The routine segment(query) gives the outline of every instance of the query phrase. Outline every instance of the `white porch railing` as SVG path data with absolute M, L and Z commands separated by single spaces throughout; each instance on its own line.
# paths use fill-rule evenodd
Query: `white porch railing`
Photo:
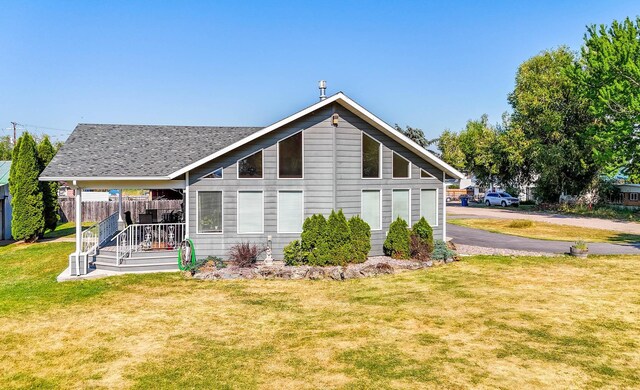
M 105 219 L 89 227 L 82 232 L 81 241 L 82 254 L 86 256 L 89 255 L 95 255 L 98 247 L 106 241 L 117 232 L 118 226 L 118 213 L 116 212 Z
M 131 257 L 132 253 L 153 250 L 175 250 L 180 243 L 184 240 L 186 231 L 186 223 L 157 223 L 155 224 L 131 224 L 111 239 L 116 241 L 116 263 L 118 266 L 125 257 Z

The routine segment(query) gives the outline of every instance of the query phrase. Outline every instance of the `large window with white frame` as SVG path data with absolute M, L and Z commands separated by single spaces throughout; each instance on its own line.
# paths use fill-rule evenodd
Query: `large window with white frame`
M 261 150 L 242 159 L 237 162 L 238 168 L 238 178 L 243 179 L 259 179 L 263 178 L 263 151 Z
M 410 189 L 394 189 L 392 192 L 392 222 L 396 220 L 399 217 L 411 225 L 410 214 L 411 207 L 410 206 Z
M 254 190 L 250 190 L 248 191 L 238 191 L 237 196 L 237 231 L 239 234 L 246 233 L 263 233 L 264 227 L 264 199 L 262 191 Z
M 277 228 L 279 233 L 301 233 L 304 220 L 304 196 L 303 191 L 295 190 L 283 190 L 278 192 L 278 213 Z
M 197 233 L 202 234 L 223 233 L 223 204 L 222 191 L 197 191 Z
M 421 217 L 424 217 L 431 226 L 438 226 L 438 189 L 422 189 L 420 199 L 420 213 Z
M 303 178 L 303 132 L 301 131 L 278 142 L 278 178 Z
M 381 190 L 362 190 L 361 201 L 361 218 L 370 225 L 371 230 L 381 230 L 382 226 L 381 219 Z
M 406 159 L 395 152 L 393 152 L 392 167 L 392 178 L 410 178 L 410 162 Z
M 362 170 L 362 178 L 381 178 L 381 156 L 382 148 L 381 143 L 377 141 L 363 132 L 361 141 L 362 145 L 362 154 L 361 158 Z

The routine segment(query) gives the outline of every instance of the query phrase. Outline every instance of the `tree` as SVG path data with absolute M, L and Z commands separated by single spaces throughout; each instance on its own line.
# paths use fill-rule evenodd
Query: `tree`
M 9 181 L 12 198 L 11 202 L 13 211 L 12 220 L 12 234 L 15 240 L 35 241 L 44 228 L 43 197 L 38 178 L 40 172 L 37 155 L 36 144 L 33 138 L 29 133 L 25 132 L 20 138 L 15 149 L 11 168 Z
M 460 145 L 460 142 L 458 134 L 447 129 L 440 136 L 437 141 L 437 146 L 440 151 L 440 158 L 453 167 L 459 170 L 466 170 L 466 157 Z
M 44 218 L 45 224 L 44 228 L 52 231 L 56 229 L 59 218 L 58 212 L 59 208 L 58 201 L 58 191 L 59 185 L 56 181 L 46 182 L 42 181 L 40 185 L 43 196 Z M 41 173 L 53 158 L 56 152 L 55 148 L 51 143 L 48 136 L 45 135 L 38 145 L 37 149 L 39 169 L 39 173 Z
M 488 117 L 485 113 L 479 120 L 469 120 L 464 130 L 460 132 L 459 137 L 460 148 L 465 158 L 465 166 L 467 171 L 473 173 L 480 184 L 486 186 L 494 185 L 499 171 L 499 163 L 496 159 L 497 132 L 495 128 L 489 125 L 488 121 Z
M 598 168 L 593 159 L 585 129 L 594 122 L 589 112 L 587 101 L 579 95 L 576 85 L 570 76 L 570 72 L 575 63 L 575 56 L 565 46 L 555 50 L 545 51 L 524 62 L 517 71 L 514 91 L 509 95 L 508 100 L 513 108 L 513 115 L 511 119 L 511 131 L 523 132 L 515 136 L 526 142 L 525 164 L 531 166 L 526 174 L 536 181 L 536 191 L 543 200 L 555 202 L 562 193 L 579 194 L 586 190 L 598 174 Z
M 11 138 L 8 136 L 2 136 L 4 137 L 0 137 L 0 161 L 4 161 L 11 160 L 12 158 L 12 152 L 13 146 L 12 148 Z
M 627 17 L 622 23 L 614 20 L 610 28 L 604 25 L 588 27 L 581 53 L 581 58 L 573 72 L 574 79 L 578 84 L 581 95 L 587 100 L 590 112 L 598 119 L 588 127 L 588 134 L 591 138 L 590 142 L 595 160 L 605 168 L 608 173 L 617 173 L 621 168 L 634 181 L 640 181 L 640 16 L 634 22 Z

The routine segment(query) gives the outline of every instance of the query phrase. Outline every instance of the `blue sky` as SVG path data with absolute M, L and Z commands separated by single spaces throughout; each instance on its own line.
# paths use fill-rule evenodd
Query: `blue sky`
M 0 2 L 0 128 L 5 135 L 12 120 L 27 125 L 28 130 L 64 138 L 78 122 L 103 123 L 214 125 L 268 125 L 318 100 L 317 80 L 326 79 L 329 94 L 341 90 L 387 122 L 422 128 L 430 138 L 447 128 L 459 131 L 469 119 L 488 113 L 491 122 L 499 122 L 501 113 L 509 109 L 507 100 L 518 64 L 543 50 L 563 45 L 579 50 L 587 24 L 599 24 L 640 14 L 637 1 L 554 1 L 392 2 L 358 1 L 286 2 L 92 1 Z

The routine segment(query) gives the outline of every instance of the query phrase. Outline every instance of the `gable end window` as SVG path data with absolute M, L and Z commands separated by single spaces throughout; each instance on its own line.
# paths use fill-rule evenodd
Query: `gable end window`
M 362 167 L 362 178 L 381 178 L 381 145 L 380 143 L 364 133 L 362 133 L 362 157 L 361 161 Z
M 223 169 L 221 168 L 219 168 L 215 170 L 204 176 L 202 177 L 205 179 L 221 179 L 223 176 Z
M 261 150 L 238 161 L 238 178 L 243 179 L 259 179 L 263 178 L 263 151 Z
M 409 161 L 393 151 L 392 170 L 393 174 L 392 178 L 410 178 L 410 165 Z
M 423 169 L 421 169 L 421 178 L 431 178 L 435 179 L 435 176 L 434 176 L 425 170 Z
M 278 178 L 303 178 L 303 132 L 301 131 L 293 135 L 292 135 L 285 139 L 278 142 Z

